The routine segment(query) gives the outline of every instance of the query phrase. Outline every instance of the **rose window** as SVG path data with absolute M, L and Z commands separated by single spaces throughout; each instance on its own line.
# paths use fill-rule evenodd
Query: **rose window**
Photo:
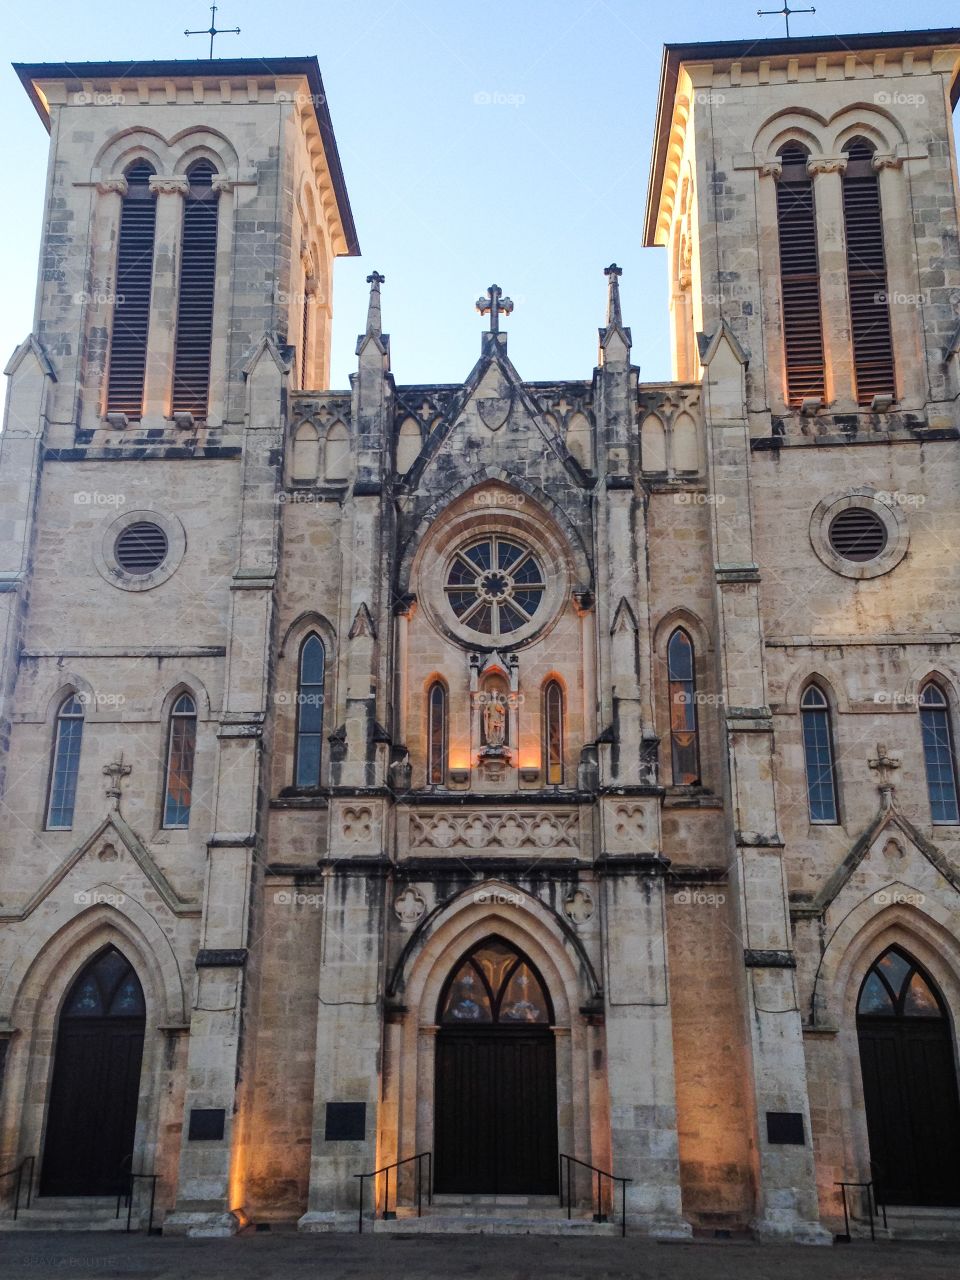
M 457 552 L 448 573 L 445 590 L 450 607 L 462 624 L 481 634 L 496 637 L 515 632 L 531 621 L 542 603 L 546 584 L 541 566 L 529 549 L 511 539 L 491 536 L 475 542 Z

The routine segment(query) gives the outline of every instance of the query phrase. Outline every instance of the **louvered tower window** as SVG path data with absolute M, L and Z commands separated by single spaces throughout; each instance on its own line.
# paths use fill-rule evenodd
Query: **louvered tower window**
M 777 152 L 782 162 L 782 173 L 777 185 L 777 206 L 785 361 L 788 404 L 799 407 L 804 399 L 814 397 L 823 400 L 825 393 L 825 371 L 813 180 L 805 172 L 809 153 L 798 143 L 788 143 Z
M 148 187 L 155 170 L 145 161 L 137 161 L 126 170 L 127 192 L 122 199 L 118 251 L 116 293 L 110 351 L 107 402 L 107 411 L 126 414 L 130 419 L 140 419 L 142 412 L 153 267 L 156 214 L 156 198 Z
M 211 186 L 215 171 L 209 161 L 199 161 L 188 171 L 189 189 L 185 199 L 172 402 L 174 412 L 190 412 L 198 421 L 207 418 L 215 285 L 218 211 L 218 195 Z
M 842 181 L 848 281 L 857 401 L 868 407 L 876 395 L 895 395 L 895 377 L 878 174 L 872 168 L 873 146 L 863 138 L 854 138 L 843 148 L 849 160 Z

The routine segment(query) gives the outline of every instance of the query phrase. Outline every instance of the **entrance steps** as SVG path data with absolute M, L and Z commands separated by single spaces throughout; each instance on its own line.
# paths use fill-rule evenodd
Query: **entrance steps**
M 556 1196 L 464 1195 L 434 1195 L 432 1204 L 422 1203 L 422 1217 L 417 1217 L 416 1207 L 398 1206 L 396 1219 L 377 1219 L 373 1226 L 374 1231 L 385 1234 L 444 1233 L 473 1234 L 620 1235 L 620 1222 L 594 1223 L 591 1209 L 574 1207 L 571 1218 L 558 1204 Z
M 12 1207 L 5 1208 L 0 1217 L 0 1231 L 123 1231 L 126 1227 L 126 1208 L 122 1205 L 120 1217 L 116 1218 L 116 1197 L 38 1197 L 34 1196 L 29 1209 L 21 1203 L 17 1219 L 14 1221 Z M 132 1225 L 137 1224 L 137 1214 Z
M 874 1221 L 877 1240 L 920 1241 L 960 1241 L 960 1207 L 887 1206 L 887 1228 L 883 1227 L 882 1214 Z M 851 1232 L 860 1238 L 869 1237 L 869 1223 L 859 1220 L 851 1228 Z

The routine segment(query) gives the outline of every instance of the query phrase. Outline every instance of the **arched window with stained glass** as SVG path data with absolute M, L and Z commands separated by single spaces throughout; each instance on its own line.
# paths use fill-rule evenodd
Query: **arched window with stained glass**
M 925 685 L 920 694 L 919 710 L 926 777 L 932 820 L 935 824 L 954 825 L 960 823 L 960 810 L 958 806 L 957 767 L 954 741 L 947 697 L 939 685 L 931 681 Z
M 433 681 L 429 688 L 427 701 L 428 719 L 428 746 L 427 778 L 430 786 L 441 786 L 445 782 L 448 747 L 448 728 L 447 689 L 440 679 Z
M 838 815 L 830 707 L 826 695 L 818 685 L 810 683 L 804 691 L 800 701 L 804 757 L 810 822 L 832 824 L 838 822 Z
M 446 984 L 440 999 L 438 1022 L 448 1026 L 518 1026 L 532 1024 L 548 1025 L 553 1022 L 553 1010 L 545 984 L 536 968 L 528 958 L 502 938 L 492 936 L 481 942 L 458 962 Z
M 80 697 L 73 692 L 61 703 L 56 720 L 50 778 L 46 826 L 47 830 L 67 830 L 72 829 L 84 723 L 84 707 Z
M 695 785 L 700 783 L 700 761 L 696 698 L 695 655 L 693 643 L 686 630 L 679 626 L 669 638 L 667 649 L 671 741 L 672 775 L 673 785 Z
M 304 788 L 319 787 L 321 774 L 326 658 L 325 647 L 319 635 L 311 632 L 304 640 L 300 650 L 298 671 L 295 764 L 295 786 Z
M 165 792 L 163 826 L 167 828 L 188 828 L 190 814 L 197 728 L 197 708 L 193 697 L 187 693 L 183 693 L 176 699 L 170 715 L 168 731 L 166 783 Z

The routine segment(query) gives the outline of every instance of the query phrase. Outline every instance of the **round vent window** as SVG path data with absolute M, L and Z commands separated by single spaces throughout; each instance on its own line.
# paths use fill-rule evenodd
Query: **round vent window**
M 144 576 L 152 573 L 162 565 L 168 553 L 168 541 L 166 533 L 160 526 L 149 522 L 139 522 L 127 526 L 117 537 L 114 550 L 117 563 L 126 573 L 136 576 Z
M 873 560 L 886 549 L 888 535 L 885 523 L 875 511 L 867 507 L 851 506 L 838 513 L 830 523 L 828 535 L 830 544 L 836 554 L 846 560 L 861 563 Z

